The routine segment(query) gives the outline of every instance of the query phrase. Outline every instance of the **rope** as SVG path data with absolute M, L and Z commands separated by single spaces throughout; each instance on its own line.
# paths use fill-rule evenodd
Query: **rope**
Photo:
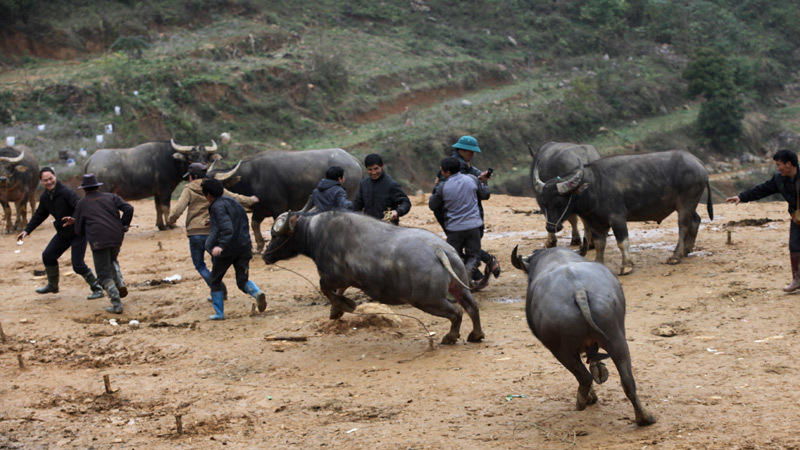
M 398 313 L 365 313 L 349 312 L 349 314 L 368 316 L 381 315 L 392 315 L 410 318 L 416 320 L 422 327 L 425 331 L 429 343 L 428 350 L 434 350 L 434 342 L 431 333 L 422 321 L 416 317 L 410 315 Z M 303 275 L 290 269 L 276 264 L 272 264 L 279 268 L 290 272 L 306 280 L 319 294 L 322 297 L 326 300 L 328 300 L 319 288 L 313 282 Z M 409 362 L 421 356 L 424 352 L 414 357 L 406 360 L 398 361 L 401 363 Z
M 561 223 L 565 215 L 566 214 L 570 204 L 573 197 L 574 196 L 570 195 L 568 201 L 568 202 L 563 212 L 559 218 L 558 221 L 554 223 L 549 221 L 547 214 L 547 210 L 545 208 L 544 212 L 547 226 L 548 225 L 552 225 L 557 229 L 559 223 Z

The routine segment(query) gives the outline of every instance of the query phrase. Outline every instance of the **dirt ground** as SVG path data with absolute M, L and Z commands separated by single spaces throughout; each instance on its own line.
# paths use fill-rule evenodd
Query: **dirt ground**
M 61 259 L 61 292 L 39 296 L 33 291 L 46 281 L 32 272 L 43 269 L 39 255 L 54 232 L 45 223 L 19 246 L 12 235 L 0 238 L 2 311 L 0 320 L 7 339 L 0 346 L 0 448 L 395 448 L 399 449 L 564 448 L 797 448 L 800 442 L 794 426 L 800 421 L 798 378 L 788 358 L 798 348 L 798 297 L 780 291 L 788 281 L 788 216 L 785 203 L 716 204 L 714 221 L 710 223 L 703 204 L 697 209 L 703 218 L 696 251 L 679 265 L 665 265 L 678 237 L 675 215 L 661 223 L 631 223 L 635 272 L 620 278 L 627 298 L 627 333 L 639 395 L 659 422 L 641 429 L 633 423 L 633 409 L 623 393 L 616 368 L 609 364 L 610 380 L 596 388 L 600 401 L 583 411 L 575 411 L 576 381 L 533 336 L 524 320 L 525 275 L 511 266 L 509 255 L 516 244 L 524 255 L 544 245 L 544 222 L 533 199 L 494 195 L 485 205 L 488 229 L 482 245 L 500 259 L 503 273 L 477 296 L 486 339 L 477 345 L 463 341 L 473 326 L 465 314 L 459 344 L 439 346 L 450 322 L 409 307 L 391 307 L 402 316 L 360 316 L 348 314 L 339 322 L 328 321 L 329 308 L 316 289 L 318 278 L 313 263 L 303 256 L 267 267 L 260 258 L 252 260 L 251 276 L 268 294 L 269 307 L 263 314 L 252 313 L 253 299 L 234 289 L 226 305 L 227 321 L 211 322 L 207 289 L 191 263 L 184 228 L 157 232 L 152 202 L 135 202 L 134 224 L 123 245 L 120 262 L 130 288 L 122 317 L 104 313 L 107 299 L 87 301 L 88 286 L 70 270 L 68 253 Z M 421 195 L 402 224 L 441 233 Z M 617 273 L 622 258 L 611 236 L 605 264 Z M 269 341 L 274 336 L 307 338 L 303 341 Z M 157 283 L 177 273 L 183 278 L 178 283 Z M 569 244 L 565 231 L 560 233 L 559 245 Z M 105 393 L 104 376 L 108 376 L 112 393 Z M 435 333 L 432 350 L 425 330 Z M 356 289 L 349 294 L 366 302 Z

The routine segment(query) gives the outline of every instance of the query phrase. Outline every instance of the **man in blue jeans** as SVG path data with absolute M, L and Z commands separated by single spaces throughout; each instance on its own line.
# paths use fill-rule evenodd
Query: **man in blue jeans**
M 224 295 L 222 291 L 222 279 L 229 268 L 233 265 L 236 275 L 236 283 L 240 290 L 252 296 L 257 300 L 258 309 L 261 313 L 267 308 L 266 296 L 254 282 L 249 280 L 249 263 L 252 258 L 252 247 L 247 214 L 243 207 L 231 198 L 223 195 L 224 190 L 221 181 L 214 179 L 206 179 L 201 184 L 202 191 L 209 203 L 210 231 L 205 247 L 214 258 L 210 278 L 211 296 L 215 314 L 210 316 L 211 320 L 224 320 Z
M 200 163 L 192 163 L 183 177 L 189 181 L 185 186 L 178 201 L 173 207 L 167 220 L 167 225 L 171 227 L 176 222 L 183 212 L 188 207 L 185 225 L 187 235 L 189 240 L 190 252 L 193 264 L 195 268 L 210 288 L 211 273 L 207 267 L 204 258 L 206 241 L 210 233 L 209 222 L 208 201 L 202 191 L 201 184 L 207 177 L 207 165 Z M 246 207 L 258 202 L 258 196 L 244 196 L 223 190 L 223 194 L 233 198 Z M 222 289 L 225 300 L 227 298 L 227 288 L 222 282 Z

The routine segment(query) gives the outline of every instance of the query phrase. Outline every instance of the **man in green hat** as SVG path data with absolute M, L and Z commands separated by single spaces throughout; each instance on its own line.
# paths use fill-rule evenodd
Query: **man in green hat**
M 489 170 L 482 171 L 474 166 L 471 162 L 476 153 L 481 153 L 477 139 L 468 135 L 460 137 L 456 143 L 452 146 L 452 151 L 451 156 L 456 157 L 460 163 L 460 173 L 473 175 L 489 190 L 488 181 L 492 174 Z M 475 282 L 473 292 L 484 288 L 489 284 L 489 275 L 492 274 L 496 279 L 500 274 L 501 270 L 497 258 L 482 249 L 480 253 L 480 261 L 487 265 L 485 272 L 482 276 L 477 266 L 472 272 L 471 277 Z M 434 194 L 440 182 L 444 180 L 443 174 L 440 170 L 435 181 Z M 444 218 L 441 214 L 434 212 L 437 220 L 445 231 Z M 479 199 L 478 205 L 482 222 L 484 218 L 484 213 L 481 199 Z M 484 225 L 481 225 L 480 235 L 483 236 L 484 232 Z

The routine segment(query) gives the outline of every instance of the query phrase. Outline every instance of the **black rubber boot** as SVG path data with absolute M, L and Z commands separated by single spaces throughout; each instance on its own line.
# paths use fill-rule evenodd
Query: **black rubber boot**
M 102 286 L 101 288 L 99 281 L 90 269 L 88 272 L 82 275 L 85 280 L 89 285 L 93 293 L 87 296 L 87 300 L 91 300 L 104 297 Z
M 115 314 L 121 314 L 123 311 L 123 307 L 120 298 L 120 294 L 113 280 L 107 280 L 104 286 L 107 293 L 108 293 L 111 304 L 112 305 L 104 309 L 108 312 Z
M 45 270 L 47 278 L 47 285 L 41 288 L 36 289 L 36 292 L 40 294 L 53 293 L 58 293 L 59 291 L 58 285 L 59 281 L 59 268 L 58 264 L 53 266 L 45 266 Z
M 126 297 L 128 295 L 128 291 L 121 273 L 120 267 L 118 261 L 114 260 L 112 263 L 115 270 L 114 277 L 115 277 L 114 281 L 119 294 L 119 297 L 122 298 Z

